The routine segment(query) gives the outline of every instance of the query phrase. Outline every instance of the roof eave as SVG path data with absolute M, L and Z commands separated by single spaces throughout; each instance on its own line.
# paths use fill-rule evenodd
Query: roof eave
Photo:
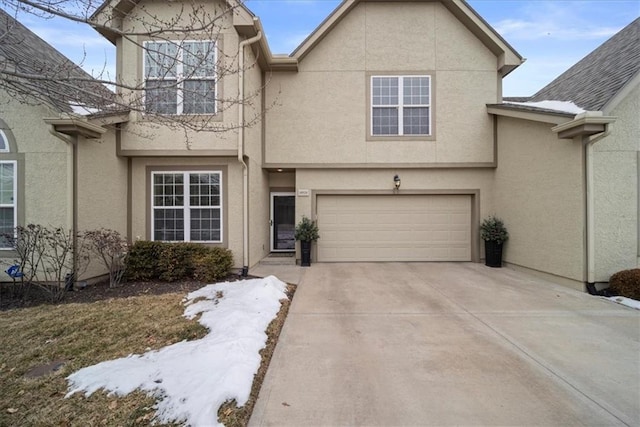
M 616 121 L 617 117 L 605 116 L 600 111 L 587 111 L 587 112 L 579 114 L 572 121 L 558 125 L 552 128 L 551 131 L 557 134 L 559 139 L 572 139 L 579 136 L 586 137 L 605 132 L 607 129 L 608 125 Z
M 442 4 L 461 22 L 490 50 L 498 57 L 498 69 L 504 77 L 525 62 L 525 58 L 520 55 L 498 32 L 464 0 L 442 0 Z
M 442 4 L 474 34 L 490 50 L 498 57 L 498 69 L 503 77 L 511 72 L 526 60 L 507 42 L 464 0 L 441 0 Z M 344 0 L 289 56 L 302 60 L 345 16 L 363 0 Z M 384 0 L 367 0 L 371 1 L 386 1 Z
M 86 120 L 69 117 L 70 118 L 44 118 L 44 122 L 52 126 L 56 132 L 72 136 L 82 136 L 89 139 L 96 139 L 101 137 L 106 131 L 103 127 L 90 123 Z
M 487 111 L 489 114 L 532 121 L 559 125 L 567 122 L 574 118 L 574 114 L 558 111 L 539 109 L 532 107 L 525 108 L 517 105 L 505 104 L 487 104 Z

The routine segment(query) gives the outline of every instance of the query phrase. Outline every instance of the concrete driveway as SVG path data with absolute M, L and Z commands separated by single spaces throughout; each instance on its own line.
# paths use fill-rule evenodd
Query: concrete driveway
M 249 425 L 291 426 L 526 425 L 640 425 L 640 312 L 505 268 L 495 269 L 472 263 L 371 263 L 363 264 L 315 264 L 307 270 L 299 286 Z

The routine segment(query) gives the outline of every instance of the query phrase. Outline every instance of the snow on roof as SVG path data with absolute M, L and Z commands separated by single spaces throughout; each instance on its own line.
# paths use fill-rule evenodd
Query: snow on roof
M 520 105 L 544 109 L 563 112 L 573 114 L 578 114 L 583 113 L 587 111 L 579 107 L 572 102 L 548 100 L 536 102 L 514 102 L 504 101 L 503 104 L 509 104 Z
M 202 340 L 185 341 L 143 354 L 104 362 L 84 368 L 67 377 L 70 390 L 67 397 L 79 392 L 89 395 L 101 389 L 121 397 L 138 389 L 158 398 L 157 408 L 157 420 L 161 422 L 184 421 L 187 425 L 202 426 L 222 425 L 217 422 L 219 407 L 226 401 L 235 399 L 239 407 L 243 406 L 249 399 L 254 376 L 257 372 L 261 363 L 260 350 L 265 347 L 267 339 L 265 331 L 280 309 L 280 301 L 287 298 L 285 291 L 287 285 L 273 276 L 265 278 L 209 285 L 191 293 L 186 298 L 185 317 L 192 319 L 200 315 L 199 322 L 210 330 Z
M 97 108 L 89 107 L 85 105 L 75 105 L 70 103 L 69 105 L 72 110 L 73 113 L 80 115 L 85 116 L 97 113 L 99 113 L 101 110 Z

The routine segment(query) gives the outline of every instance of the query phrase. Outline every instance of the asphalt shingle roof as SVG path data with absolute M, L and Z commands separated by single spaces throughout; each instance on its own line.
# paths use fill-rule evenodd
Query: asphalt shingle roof
M 571 101 L 581 108 L 590 111 L 600 111 L 640 70 L 640 17 L 632 22 L 534 95 L 528 100 L 533 102 L 548 100 Z
M 33 103 L 40 102 L 46 102 L 64 112 L 72 112 L 70 104 L 79 105 L 85 105 L 95 108 L 106 105 L 113 95 L 105 86 L 96 81 L 92 77 L 46 42 L 32 32 L 4 10 L 0 9 L 0 87 L 8 91 L 10 95 L 21 101 Z M 13 72 L 34 76 L 34 78 L 18 78 L 2 73 L 2 71 Z

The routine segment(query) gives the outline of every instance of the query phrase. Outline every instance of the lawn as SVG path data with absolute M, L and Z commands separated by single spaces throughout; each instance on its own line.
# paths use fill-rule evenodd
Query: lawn
M 80 369 L 100 362 L 126 356 L 133 353 L 139 354 L 185 340 L 202 339 L 208 331 L 195 320 L 188 320 L 184 317 L 183 292 L 158 295 L 144 295 L 121 298 L 111 298 L 95 302 L 54 305 L 43 305 L 0 312 L 0 385 L 0 425 L 39 426 L 43 425 L 66 426 L 135 426 L 150 425 L 155 413 L 153 407 L 155 400 L 139 392 L 121 398 L 109 397 L 102 391 L 85 398 L 81 393 L 65 399 L 68 388 L 66 377 Z M 247 423 L 288 308 L 287 301 L 267 330 L 269 338 L 266 349 L 261 352 L 263 363 L 254 381 L 250 401 L 242 408 L 236 408 L 231 401 L 220 410 L 221 420 L 228 426 L 241 426 Z M 61 368 L 43 376 L 32 378 L 32 369 L 60 361 L 64 363 Z M 288 294 L 294 292 L 290 286 Z

